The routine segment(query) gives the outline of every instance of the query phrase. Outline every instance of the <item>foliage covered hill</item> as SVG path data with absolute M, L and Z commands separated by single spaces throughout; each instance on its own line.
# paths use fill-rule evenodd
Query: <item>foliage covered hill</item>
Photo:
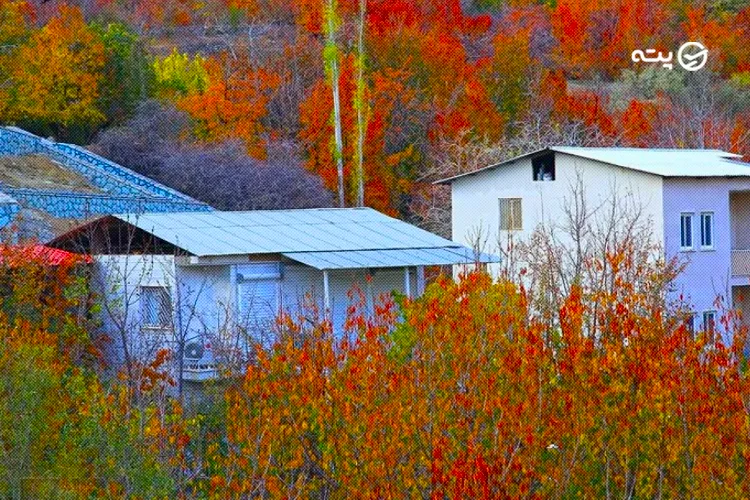
M 192 130 L 181 141 L 200 146 L 239 139 L 250 157 L 264 163 L 270 143 L 296 144 L 306 169 L 320 176 L 328 190 L 336 191 L 339 175 L 336 157 L 341 156 L 346 203 L 356 202 L 358 179 L 364 178 L 364 203 L 379 209 L 440 223 L 446 201 L 426 182 L 545 144 L 714 147 L 750 155 L 750 52 L 745 45 L 750 33 L 750 6 L 746 0 L 711 1 L 663 0 L 548 1 L 370 0 L 212 0 L 206 1 L 80 0 L 65 8 L 53 1 L 35 7 L 22 0 L 0 0 L 0 119 L 64 139 L 89 143 L 101 129 L 128 123 L 142 100 L 156 98 L 190 115 Z M 694 73 L 630 61 L 634 48 L 674 51 L 686 40 L 702 41 L 711 52 L 708 68 Z M 341 128 L 340 155 L 336 154 L 332 81 L 338 82 Z
M 183 407 L 181 399 L 172 398 L 171 351 L 159 350 L 151 360 L 135 357 L 114 377 L 106 376 L 87 309 L 99 301 L 89 295 L 84 264 L 74 259 L 51 266 L 27 248 L 0 248 L 0 495 L 4 498 L 164 498 L 199 499 L 296 498 L 319 499 L 372 498 L 460 499 L 673 498 L 740 499 L 750 496 L 750 374 L 744 354 L 746 333 L 732 312 L 723 315 L 720 328 L 738 332 L 730 345 L 714 330 L 692 333 L 680 319 L 680 310 L 664 304 L 673 266 L 644 259 L 632 240 L 584 264 L 597 279 L 576 281 L 568 293 L 560 294 L 560 308 L 539 307 L 534 298 L 547 295 L 544 290 L 475 273 L 458 283 L 442 276 L 418 300 L 403 299 L 399 310 L 391 300 L 379 301 L 374 315 L 365 315 L 365 296 L 353 290 L 347 338 L 334 341 L 328 321 L 319 321 L 314 307 L 297 318 L 280 318 L 273 348 L 256 347 L 254 360 L 240 377 L 215 385 L 216 403 Z

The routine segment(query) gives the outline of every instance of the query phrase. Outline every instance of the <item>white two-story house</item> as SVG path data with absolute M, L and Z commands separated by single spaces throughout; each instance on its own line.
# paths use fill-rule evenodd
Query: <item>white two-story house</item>
M 717 297 L 725 297 L 725 304 L 745 310 L 745 318 L 750 318 L 750 164 L 739 161 L 741 156 L 717 150 L 551 147 L 472 172 L 439 181 L 452 187 L 452 239 L 457 242 L 470 243 L 480 231 L 487 240 L 501 246 L 512 233 L 514 240 L 527 239 L 541 224 L 558 225 L 573 202 L 576 186 L 580 186 L 581 198 L 589 209 L 605 206 L 612 198 L 633 200 L 642 217 L 650 221 L 654 243 L 662 248 L 667 258 L 676 257 L 685 262 L 685 269 L 676 282 L 676 290 L 694 311 L 696 326 L 717 321 Z

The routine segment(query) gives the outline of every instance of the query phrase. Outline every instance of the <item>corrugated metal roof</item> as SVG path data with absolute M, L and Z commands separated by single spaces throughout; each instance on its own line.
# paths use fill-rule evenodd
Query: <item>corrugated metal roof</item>
M 498 257 L 487 254 L 477 254 L 466 247 L 446 247 L 442 248 L 431 248 L 349 251 L 283 253 L 284 256 L 301 263 L 320 270 L 371 268 L 385 268 L 411 266 L 470 264 L 478 261 L 483 263 L 500 262 Z
M 555 146 L 530 153 L 472 172 L 437 181 L 437 184 L 445 183 L 480 172 L 497 168 L 546 151 L 552 151 L 584 158 L 665 177 L 750 177 L 750 165 L 737 160 L 743 156 L 714 149 L 658 149 L 636 148 L 599 148 Z
M 406 265 L 441 265 L 474 262 L 474 252 L 465 247 L 404 222 L 367 208 L 344 209 L 309 209 L 235 212 L 207 212 L 119 215 L 113 216 L 199 257 L 257 254 L 281 254 L 320 269 L 375 267 L 398 267 Z M 482 255 L 483 262 L 497 261 L 495 257 Z

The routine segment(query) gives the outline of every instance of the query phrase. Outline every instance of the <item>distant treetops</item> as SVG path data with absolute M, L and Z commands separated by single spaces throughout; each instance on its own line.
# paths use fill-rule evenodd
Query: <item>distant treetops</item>
M 356 200 L 355 169 L 361 162 L 366 204 L 389 213 L 411 214 L 435 173 L 435 165 L 445 163 L 461 169 L 460 160 L 446 157 L 465 146 L 502 145 L 507 153 L 556 142 L 596 145 L 714 147 L 750 154 L 750 54 L 742 44 L 750 35 L 750 8 L 732 0 L 704 7 L 668 0 L 638 2 L 561 0 L 554 2 L 476 0 L 472 2 L 425 0 L 340 0 L 335 3 L 340 122 L 347 205 Z M 0 121 L 17 123 L 39 133 L 86 144 L 103 127 L 123 123 L 143 99 L 156 97 L 190 114 L 193 140 L 211 144 L 240 138 L 250 156 L 263 161 L 269 144 L 282 139 L 300 145 L 306 168 L 320 176 L 331 191 L 336 191 L 338 178 L 331 83 L 325 72 L 324 4 L 322 0 L 212 0 L 205 2 L 166 0 L 160 2 L 107 0 L 85 10 L 68 5 L 36 14 L 28 3 L 18 0 L 0 0 Z M 709 66 L 698 74 L 633 66 L 629 53 L 640 47 L 669 51 L 690 40 L 702 41 L 710 50 Z M 363 51 L 358 50 L 358 21 L 364 18 Z

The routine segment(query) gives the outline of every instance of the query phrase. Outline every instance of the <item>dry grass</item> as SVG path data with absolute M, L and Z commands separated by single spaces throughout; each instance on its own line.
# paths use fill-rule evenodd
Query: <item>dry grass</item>
M 102 192 L 90 183 L 86 178 L 64 167 L 44 155 L 9 156 L 0 156 L 0 183 L 11 187 L 94 193 Z

